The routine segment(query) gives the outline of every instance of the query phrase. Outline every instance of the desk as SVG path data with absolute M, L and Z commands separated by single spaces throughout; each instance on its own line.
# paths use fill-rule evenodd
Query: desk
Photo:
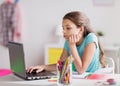
M 43 80 L 39 80 L 27 81 L 24 80 L 19 78 L 12 74 L 9 75 L 4 77 L 0 77 L 0 86 L 57 86 L 57 83 L 55 82 L 49 82 L 48 79 Z M 99 86 L 94 83 L 98 82 L 103 82 L 106 80 L 94 80 L 90 79 L 92 80 L 88 79 L 73 79 L 72 84 L 67 86 Z M 115 86 L 120 86 L 120 74 L 117 74 L 113 75 L 113 77 L 117 83 L 117 85 Z

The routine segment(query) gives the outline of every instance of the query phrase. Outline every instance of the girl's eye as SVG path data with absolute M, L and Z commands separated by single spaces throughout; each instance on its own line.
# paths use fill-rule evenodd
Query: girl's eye
M 65 29 L 70 30 L 72 28 L 67 28 Z
M 69 30 L 73 28 L 71 27 L 67 27 L 63 28 L 63 30 Z

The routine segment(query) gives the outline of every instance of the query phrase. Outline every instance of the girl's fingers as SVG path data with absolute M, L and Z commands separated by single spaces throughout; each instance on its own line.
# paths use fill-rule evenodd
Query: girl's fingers
M 27 72 L 30 72 L 33 67 L 32 65 L 31 67 L 27 68 Z
M 77 40 L 76 37 L 77 35 L 74 34 L 73 37 L 73 42 L 77 43 L 76 42 Z
M 69 37 L 69 42 L 73 41 L 72 40 L 72 36 Z
M 71 43 L 77 43 L 81 38 L 81 34 L 75 34 L 70 36 L 68 41 Z
M 36 66 L 32 66 L 28 68 L 27 71 L 29 73 L 33 72 L 31 71 L 38 69 L 36 70 L 41 69 L 40 67 Z
M 41 68 L 36 71 L 38 73 L 44 70 L 42 69 L 44 68 Z
M 75 43 L 76 41 L 76 35 L 71 35 L 69 38 L 69 42 L 71 43 Z
M 74 35 L 72 35 L 71 37 L 71 41 L 73 44 L 74 40 Z
M 77 43 L 80 39 L 79 33 L 76 37 L 77 41 Z
M 31 68 L 30 72 L 28 73 L 33 73 L 31 72 L 37 68 L 32 67 L 34 68 Z

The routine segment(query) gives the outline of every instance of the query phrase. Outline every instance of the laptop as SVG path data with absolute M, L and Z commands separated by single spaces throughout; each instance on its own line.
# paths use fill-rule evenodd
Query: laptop
M 13 74 L 15 74 L 17 76 L 27 80 L 34 80 L 43 79 L 47 79 L 53 77 L 57 76 L 56 75 L 56 74 L 51 72 L 45 71 L 43 71 L 39 73 L 26 73 L 25 62 L 24 57 L 24 53 L 23 44 L 22 43 L 14 42 L 8 42 L 9 57 L 10 59 L 10 69 L 12 70 Z

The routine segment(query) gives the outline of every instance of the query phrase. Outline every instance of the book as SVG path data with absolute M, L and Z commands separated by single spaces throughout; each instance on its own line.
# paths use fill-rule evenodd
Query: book
M 86 72 L 82 74 L 80 74 L 77 72 L 73 72 L 72 74 L 72 78 L 77 79 L 84 79 L 91 75 L 91 74 Z
M 102 80 L 112 78 L 114 78 L 114 75 L 112 74 L 93 74 L 95 73 L 92 74 L 86 78 L 89 79 L 93 79 Z

